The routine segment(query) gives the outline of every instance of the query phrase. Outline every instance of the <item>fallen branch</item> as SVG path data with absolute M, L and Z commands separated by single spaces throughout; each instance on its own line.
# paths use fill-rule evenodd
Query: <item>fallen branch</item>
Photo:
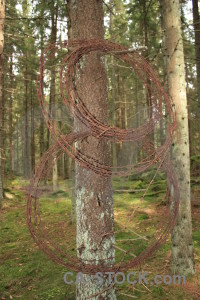
M 121 189 L 119 190 L 114 190 L 114 192 L 129 193 L 133 193 L 142 192 L 146 190 L 147 189 L 138 189 L 132 190 L 128 189 L 126 190 Z
M 137 240 L 144 239 L 143 237 L 137 237 L 139 238 L 131 239 L 118 239 L 115 241 L 120 242 L 129 241 L 133 241 Z
M 131 298 L 138 298 L 136 296 L 128 295 L 130 294 L 119 293 L 120 295 L 127 296 Z
M 126 254 L 129 254 L 131 256 L 136 257 L 136 255 L 131 253 L 128 252 L 130 251 L 127 251 L 115 245 L 114 244 L 114 248 L 123 252 Z

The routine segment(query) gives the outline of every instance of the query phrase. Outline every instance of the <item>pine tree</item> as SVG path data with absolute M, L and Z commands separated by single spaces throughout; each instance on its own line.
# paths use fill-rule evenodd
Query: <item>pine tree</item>
M 114 263 L 114 256 L 115 254 L 113 245 L 114 241 L 114 236 L 105 234 L 113 231 L 113 206 L 111 178 L 105 178 L 76 164 L 75 169 L 75 182 L 76 204 L 77 226 L 77 254 L 80 261 L 95 265 L 100 264 L 100 260 L 104 260 L 104 265 L 109 265 Z M 100 54 L 92 53 L 84 58 L 80 72 L 80 78 L 76 78 L 76 82 L 77 90 L 81 98 L 84 99 L 85 104 L 95 116 L 95 117 L 103 122 L 108 122 L 107 88 L 105 66 L 100 57 Z M 101 1 L 91 0 L 76 1 L 70 1 L 72 36 L 73 39 L 90 39 L 95 38 L 104 39 L 103 16 L 103 7 Z M 111 162 L 111 149 L 106 141 L 99 142 L 96 138 L 89 137 L 87 141 L 77 142 L 77 148 L 81 151 L 93 155 L 94 158 L 99 160 L 105 164 Z M 91 276 L 91 280 L 85 285 L 81 283 L 77 285 L 77 299 L 87 299 L 92 295 L 105 289 L 105 285 L 98 286 L 93 276 Z M 100 296 L 106 299 L 116 299 L 114 290 L 110 290 L 105 292 Z M 84 125 L 75 118 L 75 131 L 84 130 Z M 89 88 L 92 83 L 93 89 Z
M 199 129 L 199 141 L 200 139 L 200 20 L 199 7 L 198 0 L 192 0 L 193 6 L 193 20 L 195 35 L 195 47 L 196 61 L 197 79 L 197 92 L 198 106 L 199 116 L 198 114 L 199 122 L 198 121 Z
M 2 170 L 3 146 L 3 141 L 2 137 L 3 133 L 3 123 L 2 119 L 3 113 L 2 115 L 3 109 L 3 59 L 4 39 L 4 30 L 5 10 L 5 1 L 3 0 L 0 3 L 0 204 L 3 197 L 3 174 Z
M 167 73 L 169 94 L 171 97 L 175 106 L 176 114 L 176 123 L 175 136 L 173 144 L 172 154 L 173 164 L 177 174 L 180 191 L 180 204 L 177 222 L 172 234 L 171 245 L 172 252 L 171 259 L 171 269 L 174 274 L 183 275 L 194 274 L 193 248 L 192 235 L 191 209 L 190 180 L 190 168 L 189 145 L 188 118 L 187 98 L 186 94 L 185 81 L 184 62 L 183 43 L 181 29 L 180 11 L 179 0 L 160 0 L 162 10 L 165 33 L 165 42 L 167 62 Z

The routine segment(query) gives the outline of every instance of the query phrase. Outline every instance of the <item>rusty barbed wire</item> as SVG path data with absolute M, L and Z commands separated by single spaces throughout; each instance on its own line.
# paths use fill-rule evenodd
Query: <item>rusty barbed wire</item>
M 94 274 L 100 271 L 115 272 L 119 270 L 126 270 L 141 265 L 145 259 L 152 255 L 159 246 L 166 241 L 169 234 L 173 229 L 178 211 L 180 197 L 178 183 L 169 158 L 169 151 L 172 141 L 175 128 L 175 114 L 173 110 L 172 100 L 166 93 L 157 77 L 153 68 L 143 56 L 137 51 L 109 41 L 103 40 L 81 40 L 77 41 L 65 41 L 64 43 L 50 44 L 44 51 L 41 57 L 40 72 L 37 90 L 41 109 L 48 128 L 55 142 L 43 155 L 36 169 L 29 188 L 27 206 L 27 221 L 30 232 L 33 238 L 41 250 L 57 263 L 74 271 L 82 271 L 83 273 Z M 145 171 L 155 164 L 158 166 L 156 173 L 150 182 L 147 189 L 150 187 L 158 171 L 161 169 L 165 172 L 169 182 L 173 188 L 173 204 L 170 196 L 165 214 L 169 218 L 163 218 L 159 230 L 155 235 L 156 241 L 150 245 L 147 249 L 141 252 L 138 256 L 125 261 L 125 256 L 129 255 L 130 251 L 127 251 L 121 262 L 114 265 L 97 264 L 97 260 L 92 264 L 87 264 L 82 262 L 62 249 L 50 238 L 42 220 L 39 208 L 40 188 L 41 183 L 50 173 L 54 163 L 61 157 L 64 152 L 83 167 L 93 171 L 101 176 L 127 176 L 131 174 L 137 174 Z M 82 58 L 89 53 L 98 51 L 102 56 L 111 55 L 129 65 L 141 81 L 146 91 L 149 107 L 151 102 L 153 112 L 152 116 L 149 114 L 147 122 L 139 127 L 135 128 L 123 129 L 105 124 L 93 116 L 88 107 L 85 106 L 84 99 L 81 99 L 76 88 L 76 81 L 78 66 Z M 105 165 L 93 157 L 91 153 L 83 153 L 74 146 L 75 142 L 80 141 L 90 136 L 92 136 L 100 140 L 103 139 L 115 143 L 123 143 L 130 142 L 135 143 L 145 151 L 146 155 L 143 159 L 136 163 L 124 166 L 119 166 Z M 86 128 L 84 132 L 76 132 L 72 131 L 66 134 L 62 133 L 57 123 L 49 112 L 45 98 L 45 70 L 50 69 L 49 62 L 54 57 L 54 64 L 60 67 L 59 75 L 60 79 L 60 96 L 70 115 L 77 118 Z M 164 104 L 168 114 L 168 124 L 165 142 L 160 146 L 155 149 L 149 137 L 154 131 L 157 125 L 165 116 L 167 112 L 163 112 L 163 106 Z M 146 195 L 146 190 L 145 192 L 142 198 Z

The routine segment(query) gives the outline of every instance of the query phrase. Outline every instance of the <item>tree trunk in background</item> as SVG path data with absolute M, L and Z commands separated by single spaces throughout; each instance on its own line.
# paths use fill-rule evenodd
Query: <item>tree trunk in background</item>
M 26 50 L 26 61 L 24 78 L 25 78 L 24 84 L 25 86 L 24 105 L 24 153 L 23 162 L 24 176 L 25 178 L 29 178 L 30 176 L 30 159 L 29 155 L 30 151 L 29 142 L 29 133 L 28 135 L 29 130 L 28 105 L 28 68 L 27 63 L 28 55 Z
M 23 150 L 23 154 L 22 158 L 23 168 L 24 177 L 26 178 L 30 178 L 31 165 L 30 150 L 29 128 L 29 94 L 28 96 L 29 88 L 29 78 L 30 80 L 29 73 L 29 62 L 28 62 L 30 54 L 28 49 L 29 49 L 27 40 L 25 40 L 25 49 L 23 54 L 24 56 L 24 90 L 25 88 L 24 97 L 24 101 L 23 105 L 24 113 L 24 133 Z M 23 0 L 22 3 L 22 12 L 23 18 L 27 18 L 28 16 L 28 4 L 27 0 Z M 27 28 L 27 24 L 25 22 L 25 28 Z
M 148 11 L 147 6 L 147 2 L 146 0 L 142 0 L 143 10 L 143 17 L 144 15 L 143 21 L 144 39 L 144 43 L 146 48 L 145 52 L 145 56 L 148 62 L 149 58 L 149 46 L 148 29 L 147 17 Z M 151 89 L 150 91 L 149 89 L 148 94 L 146 94 L 146 99 L 148 115 L 148 118 L 152 118 L 153 114 L 152 104 Z M 151 81 L 147 78 L 146 78 L 148 87 L 151 87 Z M 154 144 L 154 131 L 150 136 Z
M 2 127 L 2 135 L 1 133 L 1 129 L 0 129 L 0 133 L 1 137 L 0 137 L 2 145 L 5 145 L 6 138 L 5 131 L 5 114 L 6 116 L 5 109 L 5 101 L 7 94 L 5 90 L 5 72 L 4 72 L 2 74 L 2 97 L 1 102 L 2 102 L 0 106 L 1 112 L 0 116 L 0 120 L 2 120 L 2 125 L 0 122 L 0 128 Z M 5 172 L 6 166 L 6 160 L 4 159 L 3 158 L 1 167 L 2 177 L 2 181 L 4 181 Z M 4 71 L 4 69 L 5 60 L 3 57 L 2 64 L 2 70 Z M 6 152 L 4 149 L 4 147 L 2 147 L 3 152 L 2 153 L 3 157 L 6 157 Z M 0 148 L 1 150 L 1 145 Z
M 17 125 L 16 131 L 17 129 L 16 136 L 16 173 L 18 176 L 20 172 L 19 167 L 19 123 L 18 116 L 16 116 L 16 127 Z
M 116 106 L 117 106 L 115 118 L 116 118 L 116 124 L 115 126 L 119 128 L 123 128 L 122 117 L 122 103 L 121 95 L 122 97 L 121 86 L 121 81 L 120 71 L 118 67 L 117 72 L 117 93 L 116 97 L 117 101 L 118 102 Z M 117 166 L 123 165 L 123 164 L 121 160 L 122 148 L 122 142 L 118 142 L 117 144 L 116 142 L 116 154 L 117 162 L 116 160 Z
M 3 150 L 3 137 L 2 139 L 3 133 L 3 122 L 2 118 L 3 114 L 3 58 L 4 38 L 4 31 L 5 11 L 5 1 L 3 0 L 0 3 L 0 204 L 1 206 L 1 201 L 3 198 L 3 175 L 2 168 L 3 162 L 2 164 Z
M 114 62 L 114 58 L 115 57 L 111 56 L 111 92 L 112 100 L 111 98 L 112 103 L 111 108 L 112 106 L 112 126 L 116 126 L 116 113 L 115 94 L 115 77 Z M 109 26 L 110 40 L 114 42 L 113 37 L 113 10 L 115 2 L 114 0 L 110 0 L 109 3 L 110 10 L 109 15 Z M 112 158 L 113 166 L 117 165 L 117 145 L 116 143 L 112 143 Z
M 136 127 L 137 129 L 140 125 L 139 114 L 139 108 L 138 93 L 138 80 L 136 77 L 135 82 L 136 87 L 135 94 L 135 99 L 136 99 L 135 103 L 136 119 Z M 136 162 L 139 162 L 140 160 L 140 149 L 139 144 L 138 144 L 136 152 Z
M 40 158 L 41 158 L 43 154 L 45 149 L 44 136 L 44 118 L 42 112 L 40 112 L 40 132 L 39 137 L 40 153 Z M 40 47 L 41 51 L 43 51 L 44 47 L 44 37 L 43 26 L 41 26 L 41 33 L 40 31 L 41 36 Z M 43 83 L 43 77 L 42 79 L 42 85 Z M 41 59 L 42 57 L 42 53 L 41 54 Z
M 68 155 L 64 153 L 63 156 L 63 173 L 64 179 L 69 179 L 70 177 L 70 159 Z
M 105 233 L 112 233 L 114 224 L 112 190 L 111 178 L 105 178 L 89 170 L 83 168 L 76 164 L 75 169 L 75 184 L 76 202 L 77 224 L 77 257 L 84 263 L 99 264 L 101 259 L 104 260 L 104 265 L 109 265 L 114 263 L 115 252 L 113 246 L 114 240 L 114 236 Z M 79 73 L 80 77 L 76 79 L 76 85 L 78 93 L 83 100 L 85 104 L 95 116 L 98 119 L 104 122 L 108 122 L 107 82 L 104 62 L 98 53 L 89 53 L 82 61 Z M 103 2 L 94 0 L 83 0 L 81 1 L 75 0 L 70 3 L 72 33 L 72 39 L 91 39 L 93 38 L 104 39 L 103 13 Z M 107 164 L 111 162 L 111 149 L 107 141 L 100 141 L 90 136 L 87 141 L 77 142 L 75 147 L 88 155 L 91 155 L 102 163 Z M 77 287 L 76 299 L 88 299 L 93 295 L 105 289 L 105 284 L 97 285 L 94 276 L 91 276 L 91 280 L 85 284 L 79 283 Z M 90 299 L 116 299 L 114 289 L 104 291 L 99 297 L 93 297 Z M 85 128 L 81 122 L 75 119 L 75 131 L 83 131 Z
M 51 77 L 50 90 L 49 109 L 50 113 L 52 113 L 53 120 L 56 116 L 56 85 L 55 87 L 56 79 L 56 74 L 55 57 L 55 53 L 52 57 L 52 61 L 53 65 L 51 68 Z M 52 1 L 52 5 L 51 20 L 52 24 L 50 25 L 52 26 L 51 29 L 52 30 L 51 35 L 51 43 L 56 43 L 57 31 L 57 27 L 58 9 L 58 5 L 54 6 L 54 1 Z M 54 192 L 57 189 L 58 185 L 58 174 L 57 161 L 55 156 L 53 160 L 54 161 L 53 166 L 52 176 L 53 188 Z
M 71 170 L 72 186 L 71 203 L 71 220 L 72 224 L 75 224 L 76 222 L 76 204 L 75 187 L 75 164 L 73 160 L 71 163 Z M 71 11 L 71 0 L 69 0 L 67 3 L 67 8 L 68 32 L 68 40 L 72 39 L 73 34 L 72 33 L 72 28 Z M 68 165 L 68 169 L 69 171 L 69 167 Z M 69 163 L 69 158 L 68 161 Z M 67 160 L 67 157 L 66 158 Z M 65 161 L 66 163 L 66 160 Z
M 31 167 L 32 173 L 35 169 L 35 131 L 34 114 L 34 107 L 33 94 L 34 96 L 33 92 L 32 79 L 31 82 Z
M 166 127 L 168 126 L 167 122 L 168 118 L 163 119 L 163 117 L 160 122 L 160 144 L 162 145 L 165 141 L 166 131 Z M 164 67 L 162 67 L 163 75 L 163 82 L 167 82 L 167 71 L 165 67 L 167 64 L 167 56 L 165 54 L 165 47 L 166 49 L 165 42 L 165 37 L 163 37 L 162 40 L 162 46 L 163 50 L 162 52 L 164 57 L 163 58 Z M 162 12 L 161 5 L 159 8 L 159 11 L 161 15 L 161 29 L 163 33 L 164 31 L 164 24 Z M 163 114 L 167 115 L 166 114 L 166 111 L 164 103 L 162 106 Z M 161 48 L 161 43 L 160 46 Z
M 10 163 L 9 170 L 11 173 L 12 175 L 14 167 L 13 165 L 14 161 L 13 152 L 13 116 L 12 118 L 13 114 L 12 108 L 13 104 L 13 53 L 11 53 L 10 64 L 10 91 L 9 108 L 9 138 L 10 156 Z
M 184 63 L 183 43 L 182 39 L 181 28 L 179 0 L 161 0 L 160 2 L 162 7 L 163 19 L 165 31 L 167 63 L 167 72 L 169 93 L 172 98 L 175 105 L 176 113 L 176 129 L 172 152 L 173 165 L 174 165 L 176 171 L 180 189 L 180 206 L 176 225 L 173 231 L 171 245 L 172 252 L 171 257 L 171 269 L 173 273 L 181 275 L 194 274 L 194 263 L 193 252 L 192 231 L 191 212 L 190 191 L 190 166 L 189 147 L 188 124 L 188 120 L 187 101 L 185 84 Z
M 197 88 L 198 106 L 198 110 L 199 114 L 198 116 L 199 134 L 199 142 L 200 140 L 200 17 L 199 13 L 198 0 L 192 0 L 193 4 L 193 20 L 195 35 L 195 47 L 196 61 L 197 79 Z

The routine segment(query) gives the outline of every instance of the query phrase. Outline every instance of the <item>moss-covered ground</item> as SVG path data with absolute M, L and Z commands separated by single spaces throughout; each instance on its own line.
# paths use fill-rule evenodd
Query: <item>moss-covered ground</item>
M 75 299 L 75 285 L 66 285 L 63 279 L 66 269 L 52 261 L 42 252 L 38 248 L 31 237 L 26 222 L 26 200 L 25 188 L 29 183 L 21 178 L 15 178 L 6 182 L 5 196 L 0 212 L 0 300 L 14 299 L 35 300 L 48 300 Z M 161 174 L 151 187 L 142 201 L 140 199 L 152 174 L 141 179 L 133 178 L 113 180 L 114 198 L 115 226 L 117 246 L 116 251 L 116 260 L 119 261 L 123 258 L 126 250 L 125 261 L 136 256 L 150 244 L 163 219 L 163 215 L 166 205 L 165 201 L 166 181 Z M 171 284 L 150 285 L 142 284 L 131 285 L 127 283 L 116 285 L 117 293 L 117 299 L 167 299 L 171 300 L 178 299 L 200 299 L 200 183 L 195 178 L 192 182 L 192 200 L 193 234 L 196 269 L 195 277 L 187 278 L 185 285 Z M 72 245 L 70 249 L 72 255 L 76 255 L 75 246 L 75 225 L 71 224 L 71 207 L 72 181 L 59 181 L 59 188 L 55 193 L 50 190 L 43 193 L 41 197 L 41 213 L 47 224 L 51 237 L 62 247 L 66 242 Z M 148 271 L 148 280 L 152 281 L 155 275 L 170 274 L 170 237 L 167 242 L 142 265 L 140 271 Z M 64 233 L 68 233 L 63 237 Z

